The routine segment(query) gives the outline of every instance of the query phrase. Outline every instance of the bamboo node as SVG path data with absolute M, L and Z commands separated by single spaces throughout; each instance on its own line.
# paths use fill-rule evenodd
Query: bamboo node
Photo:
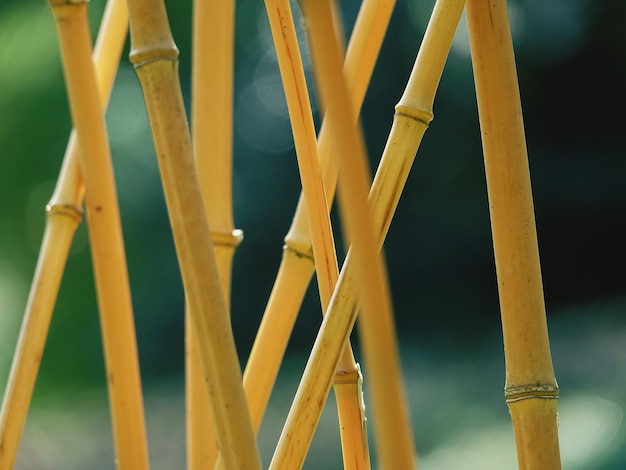
M 48 3 L 52 6 L 50 7 L 55 7 L 65 5 L 78 4 L 85 3 L 89 3 L 89 0 L 48 0 Z
M 283 247 L 283 250 L 288 251 L 294 254 L 300 258 L 305 258 L 310 260 L 314 263 L 314 258 L 312 248 L 310 244 L 300 243 L 296 242 L 292 240 L 285 240 Z
M 45 212 L 47 216 L 51 216 L 58 215 L 67 216 L 73 219 L 77 222 L 81 221 L 83 217 L 83 210 L 75 205 L 71 204 L 47 204 L 45 208 Z
M 433 113 L 427 110 L 424 110 L 413 107 L 401 105 L 395 105 L 395 115 L 401 117 L 406 117 L 428 126 L 434 117 Z
M 359 365 L 357 363 L 355 368 L 351 370 L 337 370 L 334 377 L 333 385 L 342 384 L 357 384 L 362 381 L 362 378 Z
M 150 63 L 163 60 L 164 61 L 178 62 L 179 52 L 178 48 L 175 45 L 164 47 L 136 48 L 132 49 L 129 55 L 129 59 L 135 69 L 139 68 Z
M 504 393 L 506 399 L 506 403 L 510 403 L 531 398 L 548 399 L 558 399 L 559 388 L 555 385 L 549 384 L 532 384 L 530 385 L 514 386 L 505 388 Z
M 211 238 L 214 245 L 222 246 L 231 247 L 235 248 L 239 246 L 243 239 L 243 231 L 239 229 L 235 229 L 231 231 L 211 231 Z

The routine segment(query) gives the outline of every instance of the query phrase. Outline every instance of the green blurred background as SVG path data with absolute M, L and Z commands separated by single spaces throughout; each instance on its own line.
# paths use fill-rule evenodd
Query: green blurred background
M 616 469 L 626 466 L 626 431 L 622 423 L 626 384 L 626 217 L 626 140 L 624 112 L 626 105 L 626 4 L 621 0 L 509 0 L 527 137 L 546 299 L 556 375 L 561 387 L 560 418 L 564 467 Z M 435 118 L 423 141 L 388 236 L 385 249 L 418 452 L 423 468 L 515 468 L 515 455 L 511 427 L 502 394 L 504 371 L 497 294 L 476 105 L 466 28 L 460 24 L 434 105 Z M 0 386 L 4 389 L 43 231 L 45 206 L 53 189 L 71 126 L 53 18 L 44 0 L 3 0 L 0 4 L 0 308 Z M 157 469 L 184 468 L 183 386 L 183 295 L 141 91 L 129 61 L 127 44 L 107 116 L 125 236 L 147 410 L 152 466 Z M 263 3 L 240 0 L 237 5 L 234 170 L 235 224 L 246 234 L 233 263 L 232 324 L 241 360 L 245 363 L 280 261 L 282 240 L 289 226 L 300 188 L 287 112 Z M 49 469 L 113 468 L 113 462 L 99 327 L 85 224 L 76 235 L 56 307 L 17 468 Z M 365 101 L 362 120 L 373 170 L 382 153 L 396 104 L 404 88 L 433 5 L 433 0 L 399 0 Z M 314 281 L 290 341 L 287 363 L 259 439 L 264 461 L 268 463 L 321 318 Z M 332 394 L 305 469 L 340 468 L 338 433 Z M 187 105 L 190 93 L 191 2 L 166 2 L 180 56 L 180 74 Z M 349 32 L 361 2 L 340 1 Z M 103 0 L 92 0 L 90 10 L 94 36 L 104 5 Z M 304 50 L 308 78 L 313 76 Z

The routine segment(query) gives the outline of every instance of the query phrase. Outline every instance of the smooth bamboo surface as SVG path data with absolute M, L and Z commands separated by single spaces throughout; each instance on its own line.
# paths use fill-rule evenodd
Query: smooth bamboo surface
M 192 112 L 192 140 L 196 165 L 206 213 L 211 229 L 219 277 L 226 306 L 229 311 L 231 273 L 232 261 L 236 248 L 242 239 L 242 232 L 234 229 L 232 201 L 232 164 L 234 41 L 235 5 L 233 0 L 219 2 L 194 0 L 193 27 Z M 218 456 L 217 442 L 201 367 L 188 309 L 186 315 L 186 374 L 187 460 L 189 469 L 213 468 Z
M 229 469 L 257 469 L 261 466 L 242 387 L 242 378 L 229 317 L 220 282 L 209 225 L 207 221 L 193 155 L 189 130 L 178 77 L 178 52 L 171 35 L 164 3 L 145 0 L 130 0 L 129 5 L 131 37 L 131 61 L 135 66 L 143 90 L 149 117 L 167 205 L 182 276 L 192 327 L 195 331 L 200 362 L 208 392 L 222 464 Z
M 91 39 L 88 24 L 86 3 L 68 3 L 51 1 L 51 6 L 56 20 L 72 118 L 75 127 L 80 148 L 80 164 L 85 183 L 87 216 L 103 340 L 110 404 L 117 461 L 120 467 L 137 469 L 148 468 L 148 457 L 142 395 L 132 307 L 118 205 L 103 112 L 91 58 Z
M 46 224 L 38 259 L 6 390 L 4 396 L 0 421 L 0 469 L 8 469 L 13 467 L 31 400 L 62 275 L 76 228 L 82 219 L 84 188 L 79 166 L 78 144 L 75 131 L 71 133 L 61 169 L 54 192 L 46 208 Z M 93 54 L 96 77 L 102 102 L 106 103 L 112 87 L 127 30 L 127 9 L 125 0 L 110 0 L 106 6 Z
M 436 90 L 464 4 L 463 0 L 452 2 L 440 0 L 436 4 L 405 92 L 397 107 L 393 126 L 368 198 L 373 211 L 373 220 L 380 247 L 388 229 L 413 160 L 422 137 L 432 117 L 432 106 Z M 352 260 L 352 254 L 350 250 L 344 262 L 334 295 L 317 337 L 297 392 L 291 414 L 296 407 L 304 408 L 309 401 L 325 401 L 333 380 L 332 374 L 347 343 L 347 339 L 357 315 L 356 267 Z
M 501 312 L 506 364 L 506 379 L 505 392 L 512 419 L 520 469 L 561 469 L 557 423 L 557 405 L 558 389 L 554 374 L 550 352 L 527 153 L 518 83 L 506 2 L 492 2 L 485 0 L 467 0 L 467 16 L 479 111 Z
M 313 256 L 306 209 L 301 194 L 291 227 L 286 236 L 282 260 L 271 294 L 244 373 L 244 385 L 254 428 L 258 431 L 273 386 L 300 306 L 314 270 Z M 355 116 L 360 109 L 395 1 L 391 0 L 365 0 L 360 10 L 348 45 L 345 63 L 346 79 L 350 85 Z M 331 201 L 334 196 L 337 177 L 338 161 L 331 158 L 332 142 L 326 129 L 327 125 L 323 124 L 318 139 L 318 151 L 323 173 L 327 200 Z

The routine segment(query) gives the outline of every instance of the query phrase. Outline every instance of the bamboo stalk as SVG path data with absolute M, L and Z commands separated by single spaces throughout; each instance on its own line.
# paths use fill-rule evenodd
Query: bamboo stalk
M 557 414 L 558 389 L 551 360 L 528 163 L 519 90 L 506 3 L 481 0 L 468 0 L 467 18 L 479 111 L 500 303 L 506 362 L 506 377 L 505 394 L 511 415 L 516 441 L 519 469 L 561 469 L 558 439 Z
M 432 104 L 441 74 L 462 11 L 464 0 L 451 1 L 439 0 L 436 4 L 405 92 L 396 108 L 393 125 L 369 197 L 373 213 L 373 224 L 378 235 L 378 244 L 381 246 L 387 231 L 421 139 L 432 117 Z M 325 401 L 332 382 L 332 375 L 338 363 L 357 315 L 356 267 L 352 260 L 351 249 L 344 262 L 334 295 L 317 337 L 287 420 L 297 422 L 303 419 L 314 419 L 307 412 L 305 403 Z
M 0 470 L 8 469 L 13 467 L 26 417 L 31 400 L 60 283 L 74 233 L 82 218 L 82 209 L 84 190 L 79 164 L 78 147 L 75 130 L 69 139 L 62 166 L 53 195 L 46 206 L 46 224 L 36 268 L 3 402 L 0 420 Z M 110 0 L 106 6 L 93 54 L 95 71 L 102 101 L 106 103 L 111 90 L 127 31 L 127 9 L 125 0 Z
M 379 255 L 367 200 L 370 179 L 364 142 L 354 123 L 355 117 L 344 118 L 351 113 L 350 100 L 343 75 L 340 50 L 332 34 L 332 13 L 330 0 L 301 0 L 306 18 L 316 74 L 316 81 L 322 101 L 327 103 L 327 118 L 337 144 L 340 157 L 340 205 L 342 220 L 353 249 L 355 261 L 358 267 L 358 277 L 363 311 L 359 325 L 372 392 L 380 459 L 384 468 L 410 468 L 415 460 L 413 439 L 402 382 L 390 296 L 382 259 Z
M 195 0 L 193 22 L 192 134 L 195 159 L 207 218 L 211 227 L 218 273 L 226 305 L 229 310 L 232 259 L 236 248 L 242 240 L 242 231 L 234 229 L 232 202 L 232 111 L 233 90 L 234 1 L 215 2 L 203 0 Z M 196 344 L 188 311 L 186 315 L 186 360 L 187 420 L 187 460 L 189 469 L 213 468 L 218 454 L 217 442 Z
M 244 384 L 254 429 L 258 431 L 299 308 L 314 270 L 313 256 L 306 209 L 301 194 L 291 227 L 286 235 L 282 260 L 271 294 L 244 373 Z M 345 65 L 346 79 L 350 85 L 355 116 L 360 109 L 395 1 L 391 0 L 365 0 L 358 15 L 347 50 Z M 323 173 L 327 200 L 333 200 L 336 185 L 338 164 L 336 159 L 330 159 L 332 142 L 323 122 L 318 141 L 318 151 Z
M 131 300 L 118 205 L 102 107 L 91 59 L 91 41 L 88 24 L 86 2 L 72 3 L 52 0 L 50 4 L 56 20 L 72 117 L 77 133 L 80 150 L 80 163 L 86 187 L 88 223 L 102 331 L 116 452 L 119 466 L 125 468 L 148 468 L 148 457 L 138 359 Z
M 171 34 L 163 1 L 131 0 L 129 6 L 131 34 L 131 58 L 142 86 L 152 130 L 153 137 L 186 295 L 186 299 L 206 385 L 211 399 L 211 408 L 222 462 L 225 468 L 249 469 L 260 468 L 260 461 L 242 388 L 242 378 L 227 310 L 219 279 L 209 224 L 206 219 L 198 177 L 195 167 L 189 131 L 178 76 L 178 52 Z
M 323 312 L 327 308 L 338 277 L 338 269 L 335 249 L 319 159 L 309 98 L 289 2 L 285 0 L 267 0 L 266 5 L 284 87 L 292 126 L 305 203 L 309 217 L 309 225 L 321 302 Z M 337 403 L 341 410 L 339 414 L 345 462 L 349 462 L 348 468 L 369 468 L 369 458 L 364 411 L 360 388 L 361 380 L 359 369 L 354 358 L 351 347 L 347 347 L 339 366 L 342 388 L 346 389 Z M 293 468 L 301 457 L 303 461 L 313 435 L 302 427 L 290 429 L 292 441 L 298 444 L 298 452 L 289 453 L 289 458 L 281 463 L 281 468 Z M 320 405 L 320 403 L 308 403 L 309 409 Z M 330 34 L 335 37 L 335 31 L 331 28 Z M 304 434 L 307 439 L 299 439 Z

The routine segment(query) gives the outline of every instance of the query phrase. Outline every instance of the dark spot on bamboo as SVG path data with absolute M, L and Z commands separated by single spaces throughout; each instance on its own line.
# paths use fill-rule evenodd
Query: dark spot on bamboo
M 99 206 L 95 206 L 95 211 L 97 212 L 101 212 L 103 210 L 102 206 L 98 205 Z

